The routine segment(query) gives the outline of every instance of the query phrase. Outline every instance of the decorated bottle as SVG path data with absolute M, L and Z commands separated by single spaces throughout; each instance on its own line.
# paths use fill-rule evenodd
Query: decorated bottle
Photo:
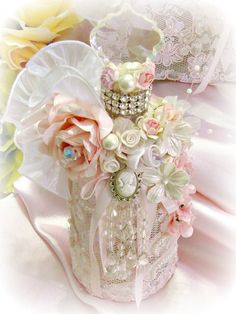
M 173 274 L 177 260 L 177 242 L 180 235 L 187 237 L 192 234 L 191 194 L 195 189 L 190 183 L 191 165 L 188 158 L 188 150 L 190 146 L 191 126 L 183 119 L 186 112 L 186 102 L 173 97 L 162 98 L 152 95 L 152 85 L 155 67 L 152 61 L 164 43 L 162 34 L 153 22 L 126 6 L 120 12 L 110 15 L 96 26 L 91 35 L 91 47 L 79 41 L 63 41 L 49 45 L 38 52 L 20 73 L 12 89 L 4 119 L 16 125 L 16 144 L 23 152 L 24 156 L 20 173 L 45 189 L 68 200 L 70 231 L 70 245 L 71 259 L 74 275 L 87 291 L 95 296 L 122 302 L 134 300 L 139 304 L 141 300 L 156 292 L 166 284 Z M 113 45 L 115 37 L 117 46 Z
M 125 6 L 119 13 L 110 15 L 100 22 L 91 33 L 91 45 L 104 63 L 101 75 L 101 99 L 105 109 L 112 120 L 112 130 L 101 140 L 102 148 L 99 152 L 99 170 L 93 178 L 79 180 L 71 183 L 71 199 L 69 203 L 71 215 L 70 223 L 71 229 L 71 251 L 74 274 L 90 293 L 96 296 L 122 302 L 134 300 L 138 303 L 164 286 L 174 273 L 177 257 L 177 240 L 180 235 L 191 236 L 193 218 L 190 207 L 190 195 L 194 190 L 189 181 L 189 164 L 187 152 L 190 145 L 191 126 L 183 120 L 184 111 L 180 101 L 152 96 L 152 85 L 156 68 L 152 61 L 164 43 L 162 33 L 153 22 L 136 13 L 129 7 Z M 117 40 L 117 47 L 114 46 L 114 36 Z

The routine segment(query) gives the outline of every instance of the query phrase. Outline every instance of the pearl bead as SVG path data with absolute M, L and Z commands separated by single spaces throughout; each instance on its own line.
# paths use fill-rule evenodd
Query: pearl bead
M 200 70 L 200 66 L 199 65 L 195 65 L 194 70 L 197 72 L 201 71 Z
M 170 180 L 166 179 L 163 181 L 164 185 L 166 185 L 170 182 L 168 181 Z
M 135 81 L 134 77 L 130 74 L 126 74 L 122 76 L 121 76 L 118 81 L 119 86 L 122 92 L 127 93 L 132 92 L 135 88 Z
M 104 138 L 103 143 L 103 145 L 104 149 L 109 150 L 114 150 L 118 147 L 119 143 L 119 139 L 118 139 L 117 135 L 113 134 L 109 134 L 108 136 Z
M 136 70 L 140 68 L 141 66 L 142 65 L 138 62 L 127 62 L 125 63 L 124 64 L 124 68 L 128 70 Z
M 190 88 L 187 89 L 187 94 L 192 94 L 192 89 Z

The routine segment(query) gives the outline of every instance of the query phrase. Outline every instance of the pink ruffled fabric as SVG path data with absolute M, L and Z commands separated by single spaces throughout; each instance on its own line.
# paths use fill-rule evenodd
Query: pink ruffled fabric
M 139 313 L 160 313 L 164 314 L 189 313 L 218 313 L 218 310 L 224 308 L 224 313 L 234 313 L 226 307 L 230 304 L 229 297 L 230 291 L 235 283 L 236 245 L 236 179 L 235 163 L 236 153 L 235 127 L 236 123 L 235 114 L 236 110 L 234 85 L 227 84 L 213 87 L 209 86 L 202 94 L 192 97 L 191 102 L 193 111 L 206 120 L 193 140 L 192 154 L 194 174 L 193 181 L 197 188 L 198 193 L 194 196 L 193 209 L 196 218 L 194 225 L 195 230 L 192 237 L 188 239 L 181 239 L 179 243 L 179 262 L 174 276 L 167 285 L 156 295 L 142 302 Z M 120 304 L 98 299 L 88 295 L 76 280 L 72 272 L 69 252 L 68 231 L 68 214 L 64 200 L 41 188 L 25 178 L 21 178 L 16 184 L 16 198 L 24 201 L 18 203 L 19 209 L 27 210 L 31 224 L 42 239 L 46 241 L 50 248 L 57 256 L 63 267 L 74 292 L 81 301 L 92 306 L 91 313 L 137 313 L 135 303 L 125 304 Z M 179 83 L 163 82 L 155 85 L 155 89 L 158 96 L 177 95 L 181 98 L 185 97 L 187 85 Z M 78 313 L 81 307 L 78 302 Z M 53 291 L 51 297 L 55 297 Z M 68 305 L 68 313 L 71 306 Z

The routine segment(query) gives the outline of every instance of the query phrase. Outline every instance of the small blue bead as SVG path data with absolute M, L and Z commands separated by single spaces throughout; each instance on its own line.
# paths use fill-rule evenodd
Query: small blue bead
M 66 147 L 64 150 L 64 155 L 65 159 L 69 159 L 73 160 L 75 158 L 75 154 L 73 150 L 69 147 Z

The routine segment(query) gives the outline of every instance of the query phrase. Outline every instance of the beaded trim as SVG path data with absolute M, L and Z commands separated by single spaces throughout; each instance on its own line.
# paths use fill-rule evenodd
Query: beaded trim
M 143 113 L 147 108 L 148 103 L 150 99 L 151 93 L 151 85 L 148 90 L 142 91 L 139 92 L 133 95 L 124 95 L 113 91 L 107 90 L 102 90 L 102 98 L 104 102 L 106 110 L 113 115 L 132 116 Z

